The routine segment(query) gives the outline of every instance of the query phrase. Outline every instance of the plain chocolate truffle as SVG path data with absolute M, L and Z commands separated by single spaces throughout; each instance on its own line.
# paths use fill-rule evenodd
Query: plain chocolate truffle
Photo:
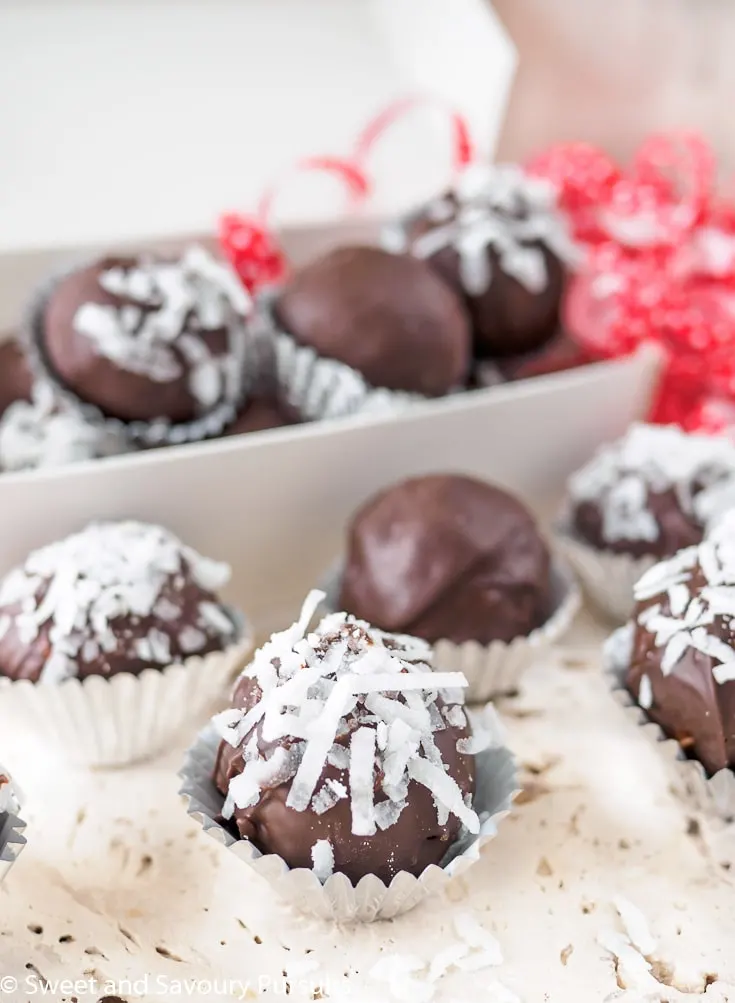
M 485 644 L 497 639 L 508 642 L 539 627 L 551 613 L 550 553 L 531 515 L 520 502 L 501 489 L 462 475 L 432 475 L 404 481 L 377 494 L 356 513 L 350 524 L 339 606 L 385 630 L 406 632 L 433 642 L 444 638 L 459 644 L 470 639 Z
M 625 639 L 631 647 L 625 682 L 643 710 L 712 774 L 726 767 L 735 768 L 735 536 L 730 533 L 683 550 L 671 558 L 652 567 L 635 586 L 636 605 L 632 623 L 615 637 Z
M 578 538 L 598 550 L 640 557 L 647 555 L 662 558 L 701 541 L 707 525 L 723 511 L 735 505 L 735 446 L 723 437 L 687 434 L 675 426 L 633 425 L 624 438 L 602 448 L 568 483 L 567 519 L 570 531 Z
M 56 380 L 85 403 L 95 405 L 104 415 L 124 421 L 154 421 L 160 418 L 172 423 L 190 422 L 220 407 L 231 405 L 233 413 L 243 393 L 246 336 L 245 321 L 250 309 L 250 300 L 234 273 L 200 247 L 190 247 L 178 260 L 147 256 L 107 258 L 73 272 L 58 282 L 49 295 L 42 312 L 41 331 L 36 332 L 42 357 Z
M 472 167 L 461 176 L 455 188 L 420 210 L 401 225 L 386 230 L 385 246 L 426 260 L 464 298 L 472 318 L 476 355 L 499 357 L 528 352 L 547 342 L 557 331 L 566 265 L 576 262 L 578 256 L 563 219 L 556 209 L 554 192 L 545 182 L 529 177 L 515 165 L 500 165 L 492 167 Z
M 164 668 L 192 656 L 221 650 L 237 639 L 237 627 L 215 592 L 229 580 L 230 567 L 203 557 L 162 527 L 131 521 L 92 524 L 82 531 L 31 553 L 23 565 L 8 573 L 0 584 L 0 676 L 52 684 L 70 677 L 111 676 L 120 673 L 140 674 L 146 668 Z
M 460 298 L 424 263 L 405 255 L 395 255 L 372 247 L 346 247 L 333 251 L 296 272 L 273 306 L 276 322 L 300 344 L 313 348 L 318 355 L 340 361 L 361 373 L 371 386 L 437 397 L 464 383 L 469 369 L 471 351 L 469 319 Z
M 477 833 L 480 821 L 470 806 L 475 786 L 474 756 L 469 753 L 470 728 L 458 691 L 442 689 L 452 678 L 431 671 L 429 646 L 415 638 L 389 636 L 343 613 L 331 614 L 309 631 L 310 609 L 308 602 L 298 624 L 274 638 L 260 650 L 238 683 L 232 707 L 214 719 L 222 738 L 215 769 L 214 782 L 225 799 L 222 813 L 240 837 L 248 839 L 263 853 L 278 854 L 290 867 L 311 868 L 323 882 L 334 872 L 343 873 L 354 883 L 371 873 L 387 884 L 402 870 L 419 876 L 428 865 L 438 865 L 464 826 Z

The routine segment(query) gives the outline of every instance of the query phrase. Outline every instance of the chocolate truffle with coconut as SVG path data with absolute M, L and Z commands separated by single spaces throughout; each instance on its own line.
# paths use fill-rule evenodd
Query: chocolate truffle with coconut
M 649 570 L 635 586 L 636 607 L 631 624 L 614 636 L 631 644 L 627 658 L 626 684 L 646 713 L 712 774 L 724 768 L 735 768 L 735 538 L 725 534 L 685 549 Z
M 164 668 L 193 656 L 222 650 L 237 639 L 238 629 L 215 593 L 229 580 L 230 567 L 203 557 L 161 527 L 132 521 L 92 524 L 82 531 L 31 553 L 23 565 L 10 572 L 0 583 L 0 675 L 40 683 L 56 683 L 70 677 L 111 676 L 121 673 L 139 674 L 147 668 Z
M 547 182 L 527 176 L 519 166 L 507 165 L 469 167 L 460 177 L 455 187 L 404 222 L 385 231 L 384 246 L 392 250 L 409 253 L 428 262 L 464 299 L 472 316 L 476 353 L 481 356 L 506 356 L 529 352 L 551 338 L 557 329 L 566 266 L 578 262 L 579 253 L 556 206 L 555 191 Z
M 641 557 L 645 555 L 661 558 L 700 541 L 708 525 L 735 503 L 735 446 L 723 437 L 688 434 L 672 426 L 641 425 L 633 426 L 622 439 L 601 449 L 590 462 L 573 476 L 569 482 L 566 520 L 570 531 L 580 540 L 599 550 Z
M 56 467 L 80 461 L 121 454 L 130 451 L 131 446 L 121 428 L 114 429 L 103 423 L 93 421 L 77 407 L 55 394 L 48 383 L 36 383 L 33 388 L 33 398 L 31 402 L 20 400 L 10 405 L 0 419 L 0 471 L 7 472 L 38 468 Z
M 462 703 L 463 674 L 431 672 L 429 646 L 413 637 L 388 635 L 342 612 L 327 616 L 310 632 L 309 624 L 323 593 L 310 594 L 297 623 L 261 648 L 237 685 L 232 707 L 214 719 L 222 738 L 215 770 L 215 784 L 225 798 L 222 814 L 243 838 L 250 839 L 261 852 L 280 855 L 290 867 L 312 868 L 322 881 L 338 871 L 355 883 L 369 873 L 388 883 L 402 870 L 418 875 L 429 865 L 438 864 L 463 829 L 479 832 L 479 819 L 472 807 L 474 788 L 474 743 Z
M 343 247 L 323 256 L 294 274 L 273 306 L 276 322 L 296 341 L 315 350 L 318 355 L 341 362 L 358 371 L 371 386 L 437 397 L 463 384 L 469 371 L 471 351 L 469 319 L 460 298 L 424 263 L 405 255 L 394 255 L 373 247 Z
M 552 612 L 550 553 L 530 513 L 510 494 L 478 480 L 460 475 L 432 475 L 406 480 L 375 495 L 353 516 L 348 532 L 348 546 L 337 605 L 385 630 L 408 632 L 431 642 L 445 639 L 458 643 L 472 640 L 487 644 L 496 639 L 508 642 L 539 627 Z
M 70 273 L 55 285 L 44 304 L 33 335 L 43 364 L 56 381 L 84 402 L 95 406 L 106 416 L 128 422 L 149 422 L 162 419 L 170 423 L 188 423 L 219 410 L 231 418 L 242 398 L 246 347 L 245 321 L 250 311 L 250 299 L 234 273 L 202 248 L 194 246 L 175 260 L 149 256 L 107 258 Z

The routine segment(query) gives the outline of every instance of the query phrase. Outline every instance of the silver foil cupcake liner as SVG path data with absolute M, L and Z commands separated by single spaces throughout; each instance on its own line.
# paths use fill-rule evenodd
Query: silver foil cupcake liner
M 21 798 L 17 787 L 13 782 L 6 770 L 0 764 L 0 885 L 5 878 L 26 844 L 26 840 L 23 834 L 26 824 L 19 816 Z
M 243 320 L 244 340 L 244 355 L 240 363 L 243 380 L 241 392 L 236 401 L 221 403 L 210 411 L 189 422 L 176 423 L 163 418 L 146 421 L 127 422 L 107 416 L 96 406 L 82 400 L 59 380 L 46 358 L 43 348 L 43 320 L 46 303 L 57 285 L 71 274 L 94 263 L 97 259 L 84 259 L 69 263 L 48 276 L 37 288 L 28 305 L 19 338 L 26 354 L 33 379 L 50 385 L 58 397 L 80 413 L 92 425 L 109 430 L 111 434 L 123 435 L 133 444 L 145 447 L 154 447 L 197 442 L 220 435 L 242 410 L 260 373 L 260 358 L 247 322 Z
M 656 557 L 648 556 L 637 558 L 628 555 L 598 550 L 575 537 L 565 522 L 561 521 L 555 529 L 555 541 L 558 548 L 576 573 L 584 591 L 592 604 L 614 623 L 622 624 L 631 616 L 634 605 L 633 590 L 636 583 L 657 561 Z
M 425 398 L 417 395 L 373 387 L 356 371 L 343 363 L 320 356 L 311 348 L 297 344 L 296 340 L 278 327 L 273 312 L 273 305 L 277 292 L 271 289 L 259 295 L 256 304 L 256 316 L 252 325 L 260 357 L 269 369 L 273 392 L 307 421 L 341 418 L 362 414 L 380 415 L 401 412 Z
M 545 623 L 526 636 L 517 637 L 509 642 L 497 640 L 485 645 L 475 641 L 456 643 L 444 638 L 433 643 L 434 666 L 444 671 L 462 671 L 469 683 L 464 695 L 468 704 L 484 703 L 496 697 L 516 692 L 524 673 L 558 642 L 569 629 L 581 606 L 581 596 L 572 573 L 560 560 L 554 558 L 551 571 L 553 611 Z M 337 611 L 342 571 L 340 566 L 331 573 L 321 587 L 326 593 L 325 605 L 330 613 Z
M 603 649 L 603 670 L 613 695 L 633 724 L 639 727 L 646 738 L 657 750 L 666 764 L 672 789 L 681 797 L 692 810 L 716 817 L 729 824 L 735 822 L 735 771 L 726 768 L 710 776 L 699 761 L 688 757 L 677 740 L 669 737 L 660 726 L 651 720 L 645 710 L 641 708 L 625 685 L 625 679 L 631 643 L 630 625 L 626 625 L 613 633 Z
M 414 908 L 430 895 L 443 891 L 453 878 L 463 873 L 479 859 L 482 849 L 497 833 L 499 823 L 509 812 L 518 789 L 515 762 L 511 753 L 500 744 L 476 755 L 476 790 L 473 805 L 481 820 L 480 834 L 463 833 L 448 851 L 442 864 L 429 866 L 417 877 L 407 872 L 398 873 L 388 886 L 375 875 L 366 875 L 354 886 L 344 874 L 335 873 L 322 884 L 311 870 L 290 868 L 280 856 L 261 853 L 250 840 L 237 839 L 219 820 L 224 800 L 211 780 L 220 739 L 211 725 L 201 732 L 187 754 L 180 776 L 183 782 L 180 793 L 186 804 L 188 814 L 198 822 L 209 836 L 231 851 L 270 883 L 281 897 L 298 911 L 338 923 L 366 923 L 395 917 Z M 495 716 L 482 722 L 484 729 L 490 727 L 499 735 Z
M 245 665 L 253 647 L 250 637 L 243 627 L 240 639 L 222 651 L 188 658 L 184 662 L 163 668 L 148 668 L 138 675 L 122 673 L 109 677 L 95 676 L 68 679 L 56 684 L 0 680 L 0 716 L 7 715 L 52 748 L 62 758 L 77 765 L 98 768 L 123 766 L 149 758 L 164 750 L 183 728 L 211 710 L 213 702 L 227 693 L 228 688 Z

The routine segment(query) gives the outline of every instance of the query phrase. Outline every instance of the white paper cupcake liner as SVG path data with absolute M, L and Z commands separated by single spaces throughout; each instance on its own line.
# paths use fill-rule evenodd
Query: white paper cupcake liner
M 131 443 L 147 447 L 184 444 L 218 436 L 241 412 L 259 375 L 260 358 L 247 322 L 242 320 L 245 335 L 243 343 L 243 357 L 238 365 L 243 376 L 243 384 L 236 400 L 222 402 L 208 412 L 189 422 L 174 423 L 164 418 L 148 421 L 135 421 L 127 422 L 107 416 L 94 405 L 83 401 L 60 381 L 47 361 L 43 349 L 43 319 L 46 302 L 56 286 L 71 273 L 93 264 L 95 260 L 80 260 L 57 270 L 38 286 L 29 303 L 20 337 L 34 380 L 50 384 L 59 398 L 77 410 L 93 425 L 110 430 L 110 434 L 123 434 Z
M 66 760 L 77 765 L 98 768 L 122 766 L 146 759 L 163 750 L 184 727 L 211 709 L 212 703 L 223 694 L 246 663 L 252 648 L 251 638 L 243 630 L 242 639 L 222 651 L 188 658 L 184 662 L 161 669 L 150 668 L 137 675 L 122 673 L 109 677 L 95 676 L 68 679 L 56 684 L 0 680 L 0 714 L 10 715 Z
M 475 835 L 464 832 L 449 850 L 441 866 L 431 865 L 418 877 L 406 872 L 398 873 L 387 887 L 376 875 L 366 875 L 354 886 L 344 874 L 333 874 L 323 885 L 312 871 L 305 869 L 291 869 L 279 855 L 262 853 L 249 840 L 237 839 L 218 820 L 225 800 L 215 787 L 212 778 L 220 738 L 210 725 L 198 737 L 188 752 L 180 775 L 183 782 L 180 792 L 187 806 L 187 811 L 213 839 L 230 850 L 270 883 L 281 897 L 298 911 L 339 923 L 366 923 L 395 917 L 412 909 L 430 895 L 443 890 L 454 877 L 463 873 L 480 858 L 481 849 L 496 836 L 499 823 L 509 812 L 518 789 L 515 762 L 511 753 L 500 744 L 476 755 L 476 790 L 473 805 L 481 820 L 480 833 Z M 495 716 L 485 715 L 482 722 L 485 729 L 492 728 L 495 735 L 499 734 Z
M 636 558 L 629 555 L 598 550 L 576 538 L 563 522 L 556 527 L 555 541 L 558 548 L 575 571 L 588 598 L 595 607 L 614 622 L 620 624 L 625 622 L 631 615 L 634 607 L 633 588 L 642 575 L 658 561 L 655 557 L 647 556 Z
M 424 397 L 370 386 L 358 372 L 343 363 L 320 356 L 311 348 L 300 345 L 288 334 L 277 327 L 272 308 L 277 291 L 271 289 L 259 296 L 256 306 L 257 312 L 253 327 L 261 358 L 269 361 L 273 390 L 306 421 L 341 418 L 359 414 L 389 414 L 403 411 Z
M 545 623 L 526 636 L 517 637 L 510 642 L 496 640 L 486 645 L 472 640 L 459 644 L 446 639 L 438 640 L 433 644 L 434 666 L 444 671 L 463 671 L 469 685 L 465 692 L 465 700 L 471 704 L 484 703 L 496 697 L 516 692 L 524 673 L 558 642 L 569 629 L 581 606 L 581 595 L 571 572 L 559 559 L 553 559 L 551 577 L 553 612 Z M 331 573 L 321 587 L 326 593 L 325 605 L 329 612 L 337 612 L 342 570 L 340 566 Z
M 692 810 L 716 817 L 727 823 L 735 823 L 735 771 L 725 768 L 710 777 L 700 762 L 687 756 L 678 741 L 669 737 L 659 725 L 651 720 L 626 687 L 625 680 L 631 643 L 630 625 L 626 625 L 613 633 L 606 644 L 603 653 L 603 667 L 614 698 L 624 709 L 629 719 L 642 730 L 643 734 L 656 748 L 666 763 L 672 787 Z
M 26 844 L 26 840 L 22 833 L 25 828 L 26 824 L 19 816 L 21 798 L 17 786 L 12 782 L 7 771 L 0 764 L 0 776 L 10 784 L 10 791 L 5 791 L 0 781 L 0 803 L 3 807 L 0 811 L 0 885 Z

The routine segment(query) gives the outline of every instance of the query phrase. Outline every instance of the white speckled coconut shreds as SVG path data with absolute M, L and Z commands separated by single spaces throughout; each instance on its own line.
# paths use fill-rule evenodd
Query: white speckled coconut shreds
M 428 258 L 447 247 L 453 247 L 459 257 L 459 274 L 466 294 L 480 297 L 489 287 L 493 278 L 489 247 L 496 252 L 501 270 L 514 278 L 531 293 L 542 293 L 549 281 L 543 252 L 536 244 L 541 243 L 563 262 L 577 266 L 581 259 L 580 251 L 573 241 L 563 215 L 558 211 L 555 188 L 544 180 L 528 176 L 518 164 L 472 165 L 461 174 L 449 196 L 441 196 L 422 210 L 419 216 L 427 215 L 437 226 L 411 241 L 409 231 L 416 214 L 401 223 L 387 227 L 383 236 L 383 248 L 394 253 L 411 253 L 418 258 Z
M 126 294 L 140 304 L 119 308 L 97 304 L 82 304 L 75 317 L 76 329 L 93 343 L 97 352 L 123 369 L 162 383 L 181 377 L 183 357 L 189 371 L 188 389 L 202 411 L 192 422 L 173 423 L 163 417 L 154 420 L 125 422 L 105 416 L 97 407 L 81 400 L 58 380 L 49 367 L 43 353 L 43 320 L 46 303 L 57 285 L 72 273 L 98 263 L 94 260 L 78 262 L 51 275 L 36 292 L 28 308 L 24 334 L 26 352 L 35 381 L 50 383 L 55 393 L 94 422 L 145 446 L 179 444 L 218 435 L 242 408 L 259 373 L 259 360 L 249 322 L 253 308 L 249 295 L 226 263 L 219 261 L 201 246 L 191 245 L 174 261 L 141 256 L 137 267 L 126 269 L 112 267 L 101 275 L 100 285 L 114 295 Z M 222 355 L 214 355 L 196 332 L 224 328 L 228 331 L 228 350 Z
M 26 824 L 19 816 L 21 801 L 21 794 L 4 767 L 0 766 L 0 885 L 27 842 L 22 834 Z
M 301 345 L 292 337 L 278 327 L 272 309 L 276 291 L 270 290 L 259 296 L 256 302 L 256 313 L 251 328 L 277 394 L 306 421 L 340 418 L 361 414 L 383 414 L 400 413 L 424 397 L 370 386 L 360 373 L 341 362 L 320 356 L 310 347 Z
M 431 647 L 415 638 L 385 634 L 341 612 L 328 615 L 310 632 L 307 626 L 324 593 L 312 592 L 307 599 L 299 622 L 274 636 L 255 655 L 245 674 L 257 680 L 262 696 L 256 707 L 219 714 L 190 750 L 181 774 L 190 812 L 209 833 L 269 879 L 298 909 L 338 921 L 367 921 L 394 916 L 415 906 L 424 896 L 478 859 L 480 846 L 494 836 L 499 819 L 509 810 L 516 785 L 512 757 L 497 741 L 497 719 L 490 708 L 476 730 L 482 746 L 476 754 L 476 793 L 472 805 L 465 803 L 456 781 L 441 768 L 432 733 L 447 726 L 449 708 L 462 713 L 462 724 L 468 723 L 461 703 L 462 673 L 431 671 Z M 327 804 L 333 795 L 350 797 L 353 834 L 368 836 L 395 823 L 407 807 L 406 788 L 412 780 L 432 791 L 439 819 L 455 814 L 463 823 L 459 837 L 448 850 L 441 867 L 429 866 L 419 878 L 401 871 L 388 887 L 374 875 L 366 875 L 354 888 L 345 875 L 331 872 L 334 861 L 332 847 L 323 839 L 312 848 L 313 871 L 291 870 L 277 854 L 263 854 L 247 839 L 237 839 L 217 820 L 258 801 L 261 785 L 292 781 L 287 803 L 293 810 L 318 809 L 326 798 L 320 777 L 348 715 L 364 723 L 352 732 L 347 763 L 349 791 L 328 791 Z M 217 791 L 211 778 L 219 738 L 239 747 L 258 721 L 271 738 L 288 735 L 297 739 L 276 765 L 275 776 L 264 772 L 275 759 L 261 760 L 255 747 L 240 776 L 231 781 L 226 799 Z M 387 802 L 375 805 L 372 775 L 380 775 Z M 388 802 L 395 811 L 381 811 Z M 402 703 L 391 696 L 402 692 Z
M 616 622 L 624 622 L 633 610 L 633 588 L 638 579 L 658 560 L 652 556 L 634 557 L 628 554 L 599 550 L 577 536 L 572 527 L 570 506 L 585 501 L 595 501 L 602 506 L 604 533 L 611 544 L 622 540 L 654 542 L 658 536 L 658 526 L 646 503 L 647 493 L 674 490 L 682 508 L 706 528 L 715 524 L 735 502 L 735 444 L 723 437 L 686 434 L 676 427 L 634 424 L 622 439 L 599 450 L 591 461 L 569 479 L 567 503 L 557 526 L 557 537 L 560 547 L 574 568 L 593 603 Z M 702 488 L 695 494 L 691 491 L 695 482 Z
M 74 407 L 65 399 L 59 398 L 49 383 L 36 383 L 33 388 L 31 402 L 17 401 L 10 405 L 0 419 L 0 471 L 4 473 L 40 468 L 56 467 L 80 461 L 128 453 L 132 448 L 121 428 L 116 429 L 93 421 L 78 408 Z
M 660 671 L 665 675 L 670 673 L 687 650 L 692 648 L 708 655 L 714 662 L 712 672 L 715 685 L 723 685 L 735 679 L 735 650 L 708 630 L 716 616 L 729 615 L 735 606 L 735 537 L 704 539 L 700 545 L 684 549 L 670 559 L 653 566 L 635 586 L 635 600 L 644 602 L 665 594 L 671 609 L 665 614 L 660 604 L 655 602 L 639 613 L 638 622 L 654 635 L 654 643 L 664 649 Z M 626 687 L 626 675 L 632 652 L 635 623 L 631 620 L 612 634 L 603 650 L 603 664 L 615 696 L 636 723 L 644 726 L 644 732 L 665 754 L 667 763 L 671 766 L 674 784 L 694 808 L 717 816 L 729 822 L 735 819 L 735 771 L 726 767 L 710 778 L 701 763 L 686 756 L 678 741 L 667 737 L 663 729 L 648 718 L 647 710 L 652 706 L 653 694 L 650 678 L 642 676 L 637 699 Z M 689 581 L 696 565 L 704 571 L 708 583 L 694 593 L 680 587 Z
M 471 704 L 483 704 L 495 697 L 516 692 L 526 671 L 548 653 L 551 648 L 561 640 L 571 626 L 581 606 L 581 597 L 574 576 L 562 560 L 553 559 L 551 572 L 553 611 L 546 622 L 526 636 L 517 637 L 510 642 L 496 640 L 485 646 L 472 640 L 459 644 L 446 639 L 437 640 L 431 647 L 433 662 L 445 669 L 462 673 L 468 681 L 464 699 Z M 332 611 L 337 607 L 342 570 L 340 565 L 326 576 L 322 585 L 326 596 L 325 609 Z
M 80 532 L 34 552 L 0 583 L 0 605 L 22 602 L 21 610 L 11 618 L 28 644 L 33 641 L 41 627 L 51 623 L 47 657 L 38 682 L 0 678 L 0 712 L 25 721 L 41 740 L 54 746 L 64 758 L 89 767 L 120 765 L 141 759 L 163 749 L 182 726 L 204 712 L 226 688 L 242 666 L 252 648 L 242 618 L 235 612 L 213 623 L 206 609 L 199 609 L 199 622 L 186 625 L 178 644 L 188 657 L 173 665 L 167 634 L 151 629 L 147 638 L 126 637 L 112 630 L 109 622 L 120 616 L 155 616 L 170 623 L 177 609 L 160 591 L 185 566 L 194 583 L 206 590 L 218 590 L 229 578 L 229 566 L 203 557 L 161 527 L 130 521 L 94 524 Z M 94 659 L 100 650 L 114 650 L 134 660 L 148 662 L 150 667 L 135 675 L 128 673 L 76 677 L 76 658 Z M 10 628 L 11 614 L 0 615 L 0 632 Z M 214 639 L 222 646 L 204 655 L 202 649 Z

